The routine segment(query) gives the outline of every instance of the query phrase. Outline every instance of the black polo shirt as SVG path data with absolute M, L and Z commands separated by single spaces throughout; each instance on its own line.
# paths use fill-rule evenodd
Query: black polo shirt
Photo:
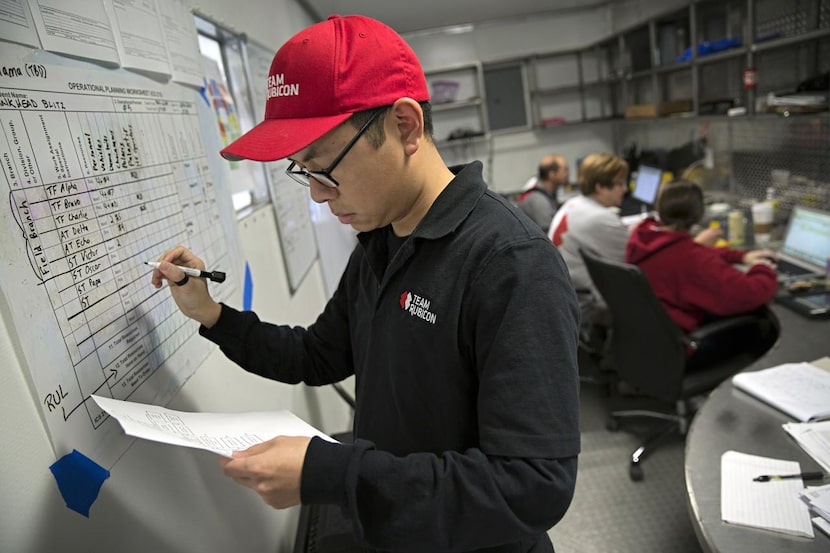
M 217 325 L 201 334 L 216 342 L 227 356 L 249 371 L 281 381 L 322 385 L 356 375 L 355 445 L 332 445 L 315 439 L 308 450 L 302 478 L 303 502 L 338 502 L 354 520 L 358 536 L 373 546 L 393 549 L 397 539 L 424 539 L 424 550 L 439 551 L 456 539 L 471 549 L 505 541 L 530 544 L 563 514 L 570 500 L 579 448 L 577 345 L 578 309 L 568 272 L 557 250 L 536 224 L 485 186 L 479 162 L 465 167 L 439 196 L 419 225 L 390 258 L 387 254 L 387 228 L 361 234 L 336 292 L 314 324 L 307 329 L 262 324 L 252 313 L 239 313 L 225 306 Z M 549 477 L 566 490 L 550 498 L 551 505 L 534 505 L 541 485 L 526 467 L 504 475 L 505 465 L 515 460 L 567 460 Z M 519 521 L 509 498 L 519 502 L 524 495 L 539 522 Z M 428 521 L 456 520 L 443 537 Z M 421 498 L 394 505 L 395 493 Z M 503 551 L 549 550 L 524 546 Z M 548 520 L 539 508 L 558 513 Z M 492 539 L 481 525 L 491 525 Z

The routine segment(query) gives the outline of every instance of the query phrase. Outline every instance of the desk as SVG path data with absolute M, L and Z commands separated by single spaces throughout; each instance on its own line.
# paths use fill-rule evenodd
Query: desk
M 721 481 L 720 460 L 723 453 L 728 450 L 769 457 L 799 461 L 802 471 L 822 470 L 820 466 L 795 443 L 780 425 L 793 421 L 788 416 L 733 387 L 730 378 L 713 391 L 697 413 L 687 436 L 685 456 L 685 478 L 692 521 L 703 550 L 707 552 L 724 553 L 740 552 L 771 553 L 829 552 L 830 538 L 814 527 L 815 539 L 797 537 L 756 529 L 727 524 L 721 521 L 720 499 Z M 780 305 L 773 305 L 772 309 L 780 324 L 780 335 L 778 341 L 765 355 L 745 370 L 758 370 L 789 362 L 811 361 L 830 354 L 830 319 L 814 320 L 807 319 Z

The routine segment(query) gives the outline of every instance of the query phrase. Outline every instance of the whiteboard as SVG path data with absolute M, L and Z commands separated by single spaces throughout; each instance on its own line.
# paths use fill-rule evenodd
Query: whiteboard
M 76 448 L 103 466 L 111 467 L 131 443 L 89 397 L 93 394 L 148 403 L 167 404 L 214 347 L 198 336 L 198 323 L 183 317 L 166 289 L 157 290 L 150 285 L 147 262 L 177 244 L 185 244 L 216 270 L 234 271 L 228 232 L 234 217 L 227 190 L 219 190 L 206 155 L 201 121 L 208 109 L 198 91 L 176 84 L 163 84 L 121 69 L 105 70 L 98 66 L 4 43 L 4 64 L 16 76 L 0 79 L 0 154 L 4 207 L 0 212 L 2 293 L 9 306 L 39 407 L 58 457 Z M 209 287 L 216 300 L 225 301 L 236 291 L 233 279 Z
M 292 255 L 310 264 L 317 255 L 319 259 L 328 297 L 332 295 L 346 266 L 351 253 L 357 243 L 356 232 L 350 226 L 341 224 L 331 213 L 327 206 L 315 204 L 310 198 L 308 191 L 285 175 L 284 171 L 288 164 L 283 161 L 269 164 L 269 179 L 280 229 L 280 236 L 285 256 L 285 241 L 293 248 L 308 248 L 304 254 L 292 251 Z M 254 82 L 253 91 L 256 112 L 261 120 L 264 116 L 266 81 L 271 62 L 275 53 L 256 43 L 248 43 L 248 62 Z M 293 263 L 291 258 L 286 258 L 289 274 L 301 272 L 302 268 L 308 269 L 301 261 Z M 284 225 L 302 225 L 302 231 L 283 232 Z M 315 240 L 314 257 L 310 257 L 311 247 L 308 240 Z M 309 228 L 305 229 L 307 212 Z
M 297 183 L 285 174 L 285 170 L 289 164 L 285 159 L 265 164 L 270 195 L 276 214 L 281 248 L 291 291 L 295 292 L 299 287 L 318 254 L 311 218 L 309 206 L 310 199 L 308 189 Z M 274 52 L 254 43 L 249 43 L 246 47 L 247 57 L 252 85 L 251 90 L 256 113 L 260 114 L 259 121 L 264 117 L 264 108 L 266 101 L 266 88 L 268 73 Z

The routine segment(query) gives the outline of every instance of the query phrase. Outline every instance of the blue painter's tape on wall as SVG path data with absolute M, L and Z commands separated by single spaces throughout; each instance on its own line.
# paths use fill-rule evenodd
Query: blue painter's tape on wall
M 88 517 L 90 508 L 95 501 L 104 482 L 110 476 L 110 472 L 76 450 L 65 455 L 50 466 L 51 471 L 58 484 L 59 490 L 68 508 Z
M 248 262 L 246 262 L 245 265 L 244 281 L 243 294 L 243 310 L 250 311 L 252 306 L 253 286 L 252 276 Z
M 207 96 L 207 90 L 206 90 L 208 85 L 206 80 L 203 76 L 203 80 L 204 86 L 200 88 L 199 92 L 206 104 L 209 108 L 211 105 L 211 103 Z

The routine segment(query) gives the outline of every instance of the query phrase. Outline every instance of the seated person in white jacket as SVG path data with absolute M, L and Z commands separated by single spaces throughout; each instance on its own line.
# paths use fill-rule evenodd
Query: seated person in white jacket
M 566 201 L 556 213 L 549 228 L 548 235 L 560 251 L 565 261 L 578 296 L 582 316 L 580 330 L 584 340 L 590 341 L 593 326 L 606 326 L 610 323 L 607 307 L 592 282 L 579 252 L 579 248 L 586 248 L 609 260 L 624 262 L 626 244 L 630 233 L 616 213 L 608 208 L 620 205 L 627 188 L 628 163 L 620 157 L 604 153 L 588 155 L 580 165 L 578 171 L 578 183 L 580 194 Z

